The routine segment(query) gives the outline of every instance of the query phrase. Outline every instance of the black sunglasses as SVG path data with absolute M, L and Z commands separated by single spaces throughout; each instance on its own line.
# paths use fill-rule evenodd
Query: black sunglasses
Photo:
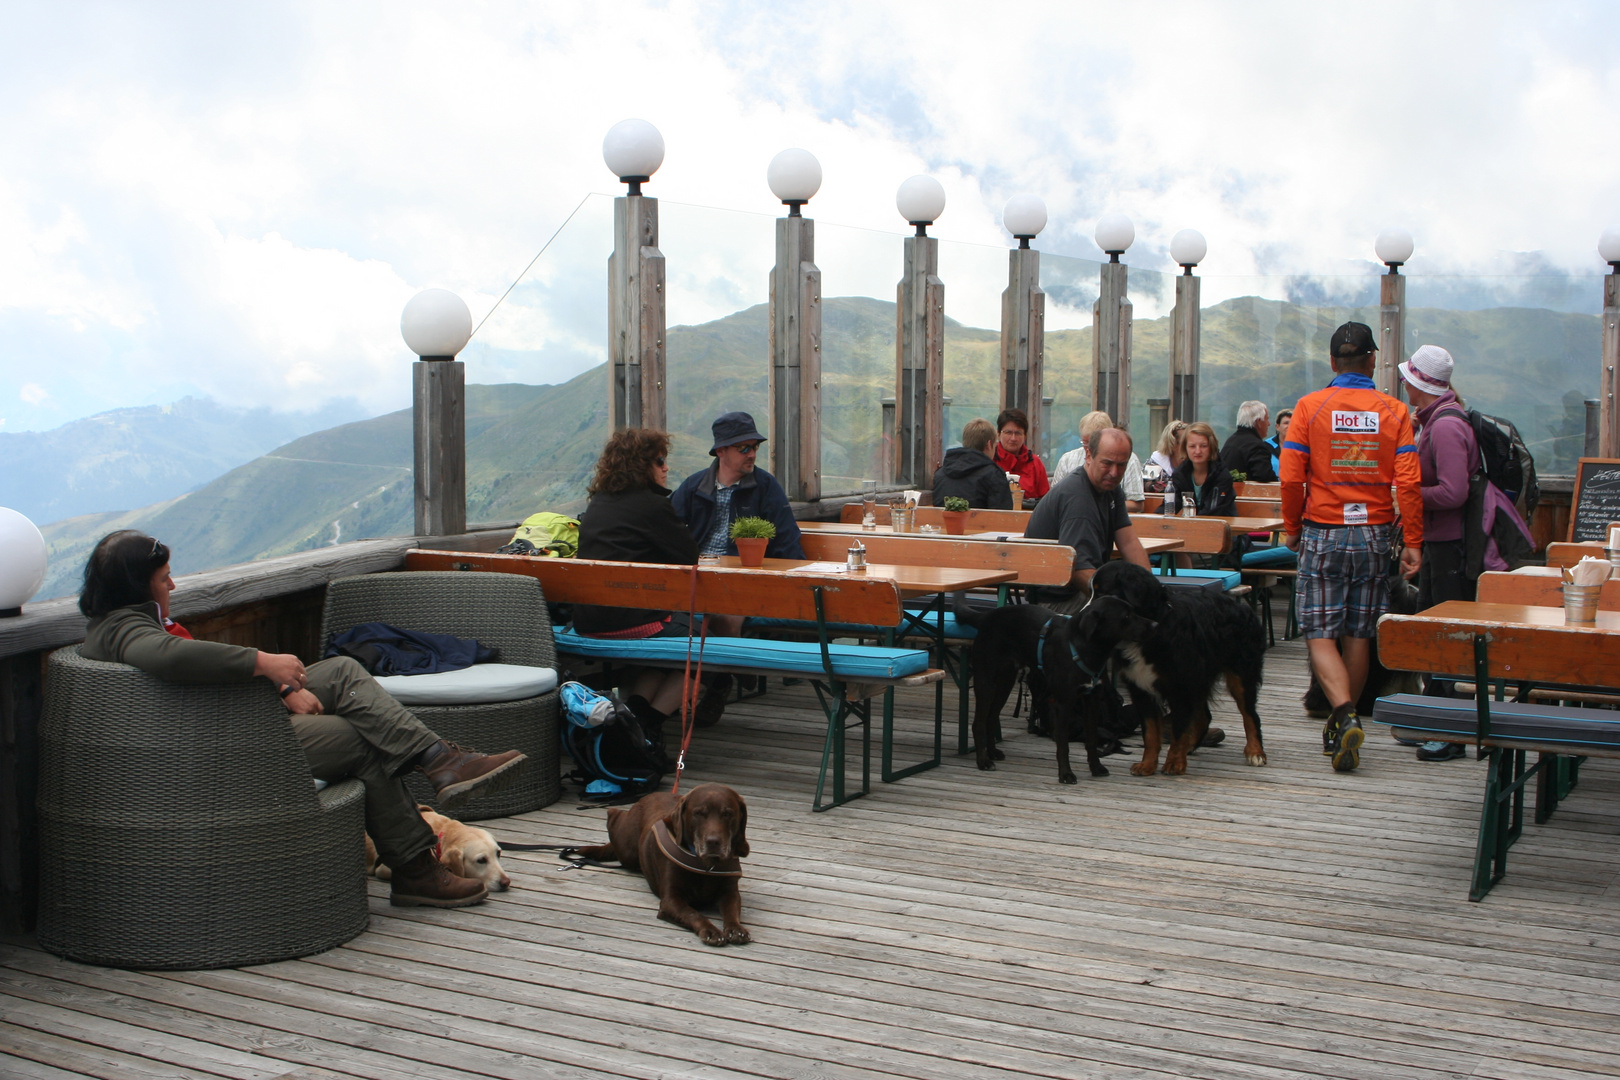
M 658 457 L 654 459 L 654 465 L 657 467 L 664 467 L 666 463 L 666 459 L 663 457 Z

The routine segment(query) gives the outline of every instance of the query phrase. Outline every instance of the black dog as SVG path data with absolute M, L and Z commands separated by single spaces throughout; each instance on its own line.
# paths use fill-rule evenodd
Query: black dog
M 1130 771 L 1142 777 L 1157 772 L 1161 742 L 1170 743 L 1163 771 L 1171 776 L 1185 773 L 1188 753 L 1200 744 L 1210 725 L 1209 698 L 1222 678 L 1243 716 L 1246 739 L 1245 756 L 1250 765 L 1266 764 L 1256 703 L 1262 679 L 1266 635 L 1252 610 L 1242 600 L 1200 589 L 1171 591 L 1150 635 L 1120 647 L 1126 684 L 1143 717 L 1144 756 Z M 1148 571 L 1117 561 L 1099 570 L 1093 579 L 1094 597 L 1125 594 L 1139 597 L 1147 587 L 1143 579 L 1164 590 Z M 1161 715 L 1161 705 L 1168 709 L 1168 718 Z
M 1069 736 L 1076 718 L 1086 745 L 1089 771 L 1095 778 L 1110 774 L 1099 755 L 1099 715 L 1116 700 L 1105 678 L 1111 653 L 1121 641 L 1138 639 L 1152 631 L 1153 623 L 1123 599 L 1109 598 L 1093 602 L 1074 617 L 1058 615 L 1040 605 L 1015 605 L 979 613 L 957 606 L 956 615 L 979 631 L 968 653 L 975 686 L 974 734 L 978 768 L 989 771 L 1004 754 L 995 747 L 998 717 L 1020 673 L 1024 672 L 1034 700 L 1044 702 L 1052 721 L 1060 783 L 1073 784 L 1077 779 L 1070 762 Z
M 1417 693 L 1421 689 L 1417 676 L 1412 673 L 1391 671 L 1380 662 L 1376 637 L 1370 642 L 1368 674 L 1355 710 L 1358 716 L 1371 717 L 1377 697 L 1395 693 Z M 1419 592 L 1416 585 L 1401 573 L 1398 556 L 1391 557 L 1387 580 L 1391 613 L 1408 615 L 1417 613 Z M 1311 717 L 1325 720 L 1330 716 L 1332 708 L 1313 672 L 1310 684 L 1303 698 L 1304 711 Z

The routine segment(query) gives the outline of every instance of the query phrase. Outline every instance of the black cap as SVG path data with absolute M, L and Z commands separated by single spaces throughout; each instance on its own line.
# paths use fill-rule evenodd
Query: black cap
M 712 425 L 715 442 L 710 452 L 712 457 L 717 455 L 719 449 L 749 441 L 765 441 L 766 437 L 757 431 L 752 416 L 745 412 L 737 411 L 723 414 Z
M 1330 356 L 1341 359 L 1361 356 L 1377 351 L 1376 339 L 1370 327 L 1363 323 L 1351 321 L 1339 326 L 1332 336 L 1330 343 Z

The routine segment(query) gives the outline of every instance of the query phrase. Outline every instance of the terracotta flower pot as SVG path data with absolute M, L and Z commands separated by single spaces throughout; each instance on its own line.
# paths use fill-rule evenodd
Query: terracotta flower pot
M 969 515 L 968 511 L 947 511 L 942 511 L 945 533 L 952 535 L 964 535 L 967 519 Z
M 744 537 L 733 540 L 738 549 L 740 564 L 744 567 L 758 568 L 762 567 L 768 540 L 764 538 L 755 537 L 749 538 Z

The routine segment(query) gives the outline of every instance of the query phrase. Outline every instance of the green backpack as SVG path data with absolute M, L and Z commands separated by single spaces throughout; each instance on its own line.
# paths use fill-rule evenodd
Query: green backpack
M 498 553 L 571 558 L 577 556 L 579 541 L 579 521 L 557 513 L 543 512 L 531 515 L 523 521 L 508 544 L 498 549 Z

